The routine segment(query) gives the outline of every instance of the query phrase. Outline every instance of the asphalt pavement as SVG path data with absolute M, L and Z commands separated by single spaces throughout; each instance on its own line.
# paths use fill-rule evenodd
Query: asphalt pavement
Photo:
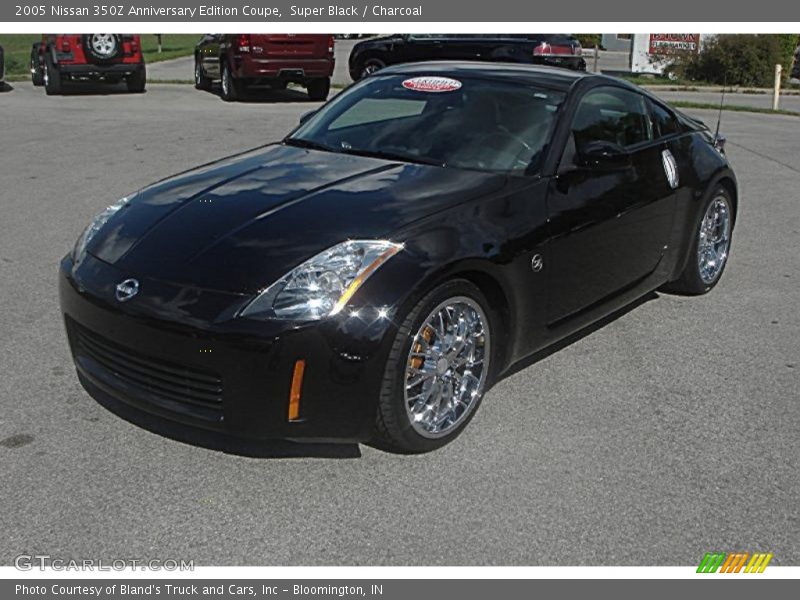
M 78 384 L 63 331 L 56 290 L 57 265 L 93 214 L 138 187 L 208 160 L 281 138 L 314 103 L 291 90 L 236 105 L 186 85 L 150 85 L 145 95 L 81 93 L 52 98 L 24 81 L 0 96 L 0 399 L 0 564 L 11 564 L 16 555 L 43 553 L 62 558 L 183 558 L 200 564 L 605 565 L 692 565 L 708 551 L 770 551 L 775 564 L 800 564 L 800 230 L 798 121 L 797 117 L 727 112 L 724 122 L 730 157 L 739 177 L 742 197 L 730 262 L 720 285 L 706 297 L 686 298 L 655 294 L 583 337 L 495 385 L 464 435 L 442 450 L 422 456 L 396 456 L 362 445 L 336 457 L 249 458 L 187 445 L 139 428 L 102 408 Z M 689 111 L 712 121 L 713 111 Z

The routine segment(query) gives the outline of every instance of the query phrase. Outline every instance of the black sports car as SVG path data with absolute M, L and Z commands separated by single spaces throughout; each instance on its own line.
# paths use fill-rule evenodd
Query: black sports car
M 576 38 L 563 34 L 395 34 L 364 40 L 354 45 L 348 58 L 348 67 L 351 78 L 355 81 L 390 65 L 421 61 L 465 60 L 522 63 L 564 67 L 575 70 L 586 70 L 586 63 L 583 57 L 581 44 Z
M 468 424 L 488 387 L 516 363 L 659 287 L 687 294 L 704 294 L 718 282 L 727 260 L 738 199 L 735 177 L 718 143 L 701 123 L 681 114 L 639 88 L 612 78 L 544 67 L 472 63 L 427 63 L 388 68 L 340 93 L 281 141 L 166 179 L 117 202 L 96 217 L 60 265 L 61 304 L 79 378 L 90 394 L 108 406 L 154 414 L 192 432 L 257 439 L 377 441 L 382 447 L 408 452 L 430 451 L 452 440 Z

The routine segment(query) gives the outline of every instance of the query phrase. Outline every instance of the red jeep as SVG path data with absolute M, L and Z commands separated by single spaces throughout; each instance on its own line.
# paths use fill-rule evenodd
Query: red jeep
M 140 36 L 120 34 L 57 34 L 42 36 L 42 41 L 33 45 L 30 68 L 33 84 L 37 86 L 44 86 L 48 95 L 61 93 L 63 81 L 104 81 L 116 84 L 124 79 L 130 92 L 137 93 L 145 92 L 146 71 L 141 48 Z
M 328 95 L 334 67 L 334 39 L 332 35 L 316 34 L 206 34 L 198 43 L 195 53 L 195 84 L 198 89 L 209 89 L 213 80 L 220 79 L 223 99 L 230 101 L 240 99 L 250 85 L 267 84 L 274 88 L 283 89 L 289 83 L 296 83 L 305 86 L 311 100 L 325 100 Z

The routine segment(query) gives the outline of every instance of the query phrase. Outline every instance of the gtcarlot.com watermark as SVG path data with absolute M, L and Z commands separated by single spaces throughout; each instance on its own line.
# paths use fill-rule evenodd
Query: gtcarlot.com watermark
M 46 554 L 23 554 L 15 557 L 14 564 L 15 568 L 22 571 L 40 570 L 69 571 L 117 571 L 136 570 L 177 571 L 194 571 L 194 561 L 183 559 L 161 559 L 121 558 L 113 559 L 83 558 L 79 559 L 54 557 Z

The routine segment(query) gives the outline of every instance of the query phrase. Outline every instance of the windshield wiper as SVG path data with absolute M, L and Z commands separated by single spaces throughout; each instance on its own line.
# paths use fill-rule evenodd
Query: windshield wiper
M 445 167 L 447 163 L 430 158 L 376 150 L 375 151 L 358 149 L 342 149 L 343 153 L 388 160 Z
M 296 138 L 288 137 L 283 140 L 284 144 L 296 147 L 319 150 L 329 152 L 337 152 L 337 149 L 315 141 L 302 138 Z

